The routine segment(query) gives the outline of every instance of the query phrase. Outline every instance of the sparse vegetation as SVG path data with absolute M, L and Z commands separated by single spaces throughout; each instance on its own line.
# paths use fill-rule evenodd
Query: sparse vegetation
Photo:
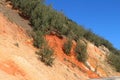
M 38 50 L 40 51 L 36 53 L 39 55 L 39 56 L 42 62 L 43 62 L 47 65 L 52 66 L 54 58 L 53 57 L 54 52 L 53 49 L 52 49 L 47 46 L 47 47 L 42 48 L 44 49 Z
M 34 38 L 34 45 L 39 48 L 41 48 L 41 46 L 45 46 L 42 44 L 45 42 L 43 38 L 43 35 L 47 34 L 52 31 L 54 31 L 58 33 L 60 35 L 64 35 L 71 38 L 71 39 L 76 41 L 80 39 L 80 38 L 84 38 L 93 43 L 97 46 L 103 45 L 109 49 L 112 54 L 110 57 L 113 56 L 114 58 L 117 54 L 117 57 L 118 55 L 117 60 L 112 60 L 111 58 L 108 58 L 108 60 L 110 59 L 110 64 L 115 66 L 114 62 L 118 62 L 119 65 L 120 63 L 120 58 L 119 59 L 118 57 L 120 57 L 120 53 L 117 49 L 113 47 L 111 43 L 103 38 L 93 33 L 92 31 L 84 29 L 83 27 L 77 24 L 73 21 L 64 16 L 64 14 L 60 12 L 55 11 L 51 6 L 47 6 L 44 4 L 44 0 L 10 0 L 13 6 L 13 8 L 18 9 L 19 9 L 21 13 L 19 13 L 23 15 L 23 16 L 28 18 L 35 33 Z M 84 57 L 88 54 L 82 54 L 86 52 L 85 50 L 86 50 L 85 46 L 80 46 L 77 44 L 76 50 L 75 50 L 78 56 L 77 59 L 84 62 L 86 59 L 86 57 Z M 65 52 L 68 53 L 69 53 L 69 49 Z M 117 66 L 116 68 L 118 68 Z
M 36 31 L 34 35 L 33 36 L 34 42 L 34 46 L 37 46 L 35 47 L 40 48 L 44 45 L 45 41 L 43 34 L 41 31 Z
M 87 56 L 86 45 L 79 41 L 77 41 L 77 44 L 75 48 L 75 51 L 77 55 L 77 59 L 82 62 L 85 63 L 87 59 Z
M 114 68 L 115 66 L 116 71 L 120 72 L 120 55 L 117 55 L 110 53 L 107 59 L 108 59 L 108 63 L 112 65 Z
M 72 41 L 73 40 L 69 39 L 64 43 L 63 47 L 63 51 L 68 55 L 69 55 L 72 47 Z

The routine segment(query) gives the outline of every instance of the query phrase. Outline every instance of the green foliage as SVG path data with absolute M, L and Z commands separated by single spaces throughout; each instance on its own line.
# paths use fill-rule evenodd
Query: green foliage
M 37 5 L 43 3 L 43 0 L 11 0 L 12 3 L 14 8 L 18 9 L 19 8 L 24 16 L 30 17 L 31 12 L 32 12 Z
M 113 47 L 113 46 L 110 42 L 99 36 L 93 33 L 93 32 L 89 30 L 85 32 L 87 33 L 84 34 L 84 38 L 93 43 L 97 46 L 99 46 L 103 45 L 110 50 L 111 53 L 116 54 L 120 54 L 120 51 L 119 51 Z
M 92 31 L 86 30 L 81 26 L 78 25 L 73 21 L 64 16 L 64 14 L 60 12 L 58 12 L 54 10 L 53 10 L 51 6 L 48 6 L 44 5 L 44 0 L 10 0 L 12 3 L 14 7 L 14 8 L 18 8 L 22 13 L 24 15 L 28 17 L 29 17 L 29 19 L 34 30 L 34 31 L 38 31 L 38 30 L 45 34 L 51 31 L 55 31 L 59 33 L 61 35 L 67 35 L 65 36 L 70 37 L 76 41 L 80 38 L 85 38 L 91 42 L 92 42 L 97 46 L 103 45 L 107 47 L 110 51 L 112 49 L 114 53 L 116 49 L 113 49 L 113 46 L 106 40 L 93 33 Z
M 116 55 L 112 53 L 110 54 L 109 55 L 107 59 L 109 64 L 111 64 L 114 68 L 115 66 L 116 71 L 120 72 L 120 55 Z
M 69 55 L 72 47 L 72 39 L 71 41 L 70 39 L 66 41 L 63 46 L 63 51 L 68 55 Z
M 45 7 L 45 5 L 43 5 L 39 4 L 34 10 L 31 14 L 31 16 L 30 20 L 34 30 L 39 30 L 43 32 L 44 33 L 46 33 L 48 31 L 49 27 L 49 20 L 51 16 L 50 17 L 49 11 L 51 10 L 50 7 Z
M 44 4 L 44 0 L 10 0 L 13 6 L 13 8 L 18 9 L 19 9 L 21 13 L 19 13 L 23 15 L 23 16 L 28 18 L 33 29 L 35 33 L 33 36 L 34 40 L 34 45 L 39 48 L 43 47 L 45 42 L 46 42 L 43 36 L 48 33 L 52 31 L 54 31 L 58 33 L 60 35 L 64 35 L 76 41 L 80 39 L 80 38 L 84 38 L 93 43 L 97 46 L 103 45 L 109 49 L 111 53 L 115 54 L 116 55 L 120 55 L 120 51 L 119 51 L 115 48 L 113 46 L 110 42 L 99 36 L 93 33 L 92 31 L 84 29 L 83 27 L 77 24 L 73 21 L 64 16 L 64 14 L 60 12 L 55 11 L 51 6 L 47 6 Z M 77 44 L 78 48 L 77 46 L 75 50 L 76 51 L 78 60 L 83 61 L 83 63 L 86 59 L 86 57 L 84 57 L 88 54 L 84 54 L 82 53 L 86 53 L 86 47 L 82 45 L 83 46 L 79 46 L 79 44 Z M 69 53 L 70 47 L 67 47 L 71 45 L 69 45 L 66 47 L 67 49 L 68 50 L 64 52 Z M 113 61 L 114 63 L 114 60 L 110 60 Z M 66 43 L 65 45 L 67 45 Z M 113 63 L 112 65 L 114 65 Z
M 102 43 L 103 38 L 102 40 L 102 38 L 97 36 L 96 34 L 92 33 L 92 31 L 88 30 L 84 35 L 85 38 L 91 42 L 93 42 L 96 46 L 100 46 Z
M 85 63 L 87 59 L 87 56 L 86 45 L 79 41 L 77 41 L 77 44 L 75 48 L 75 51 L 77 55 L 77 59 L 80 61 Z
M 38 52 L 37 53 L 40 57 L 41 61 L 45 63 L 47 65 L 52 66 L 54 60 L 53 56 L 54 52 L 52 49 L 47 46 L 48 47 L 45 47 Z
M 36 31 L 34 35 L 33 36 L 34 42 L 34 46 L 37 46 L 35 47 L 40 48 L 44 45 L 45 41 L 44 36 L 43 38 L 43 33 L 40 31 Z
M 76 23 L 69 19 L 67 19 L 67 23 L 66 23 L 68 27 L 68 31 L 66 35 L 66 36 L 70 37 L 76 41 L 83 37 L 84 33 L 85 33 L 85 29 L 81 26 L 77 25 Z
M 19 0 L 10 0 L 12 3 L 14 8 L 18 8 L 18 7 L 20 4 Z

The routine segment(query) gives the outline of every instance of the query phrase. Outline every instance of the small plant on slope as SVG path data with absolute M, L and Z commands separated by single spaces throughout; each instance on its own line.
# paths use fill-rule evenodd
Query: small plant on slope
M 72 39 L 71 41 L 70 39 L 66 41 L 63 46 L 63 51 L 68 55 L 69 55 L 71 50 L 72 44 Z
M 54 52 L 52 49 L 47 46 L 47 47 L 42 48 L 44 49 L 38 50 L 40 51 L 36 53 L 40 56 L 41 61 L 45 63 L 47 65 L 52 66 L 54 60 L 53 56 Z
M 81 42 L 77 41 L 77 44 L 75 48 L 75 51 L 77 55 L 77 59 L 82 62 L 85 63 L 87 59 L 87 56 L 86 45 Z

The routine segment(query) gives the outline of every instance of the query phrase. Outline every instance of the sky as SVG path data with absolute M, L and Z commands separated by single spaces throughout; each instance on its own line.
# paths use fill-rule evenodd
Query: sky
M 113 44 L 114 47 L 120 50 L 120 30 L 119 32 L 120 28 L 120 0 L 46 0 L 46 3 L 47 5 L 51 4 L 55 10 L 60 11 L 62 11 L 64 14 L 66 16 L 74 21 L 80 25 L 81 25 L 87 29 L 90 29 L 91 30 L 96 34 L 106 39 Z

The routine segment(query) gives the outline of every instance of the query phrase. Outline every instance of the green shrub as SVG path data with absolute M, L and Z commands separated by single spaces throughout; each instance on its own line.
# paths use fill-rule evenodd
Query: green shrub
M 63 51 L 68 55 L 69 55 L 72 47 L 72 39 L 71 41 L 70 39 L 66 41 L 63 46 Z
M 87 56 L 86 45 L 79 41 L 77 41 L 77 44 L 75 48 L 75 51 L 77 55 L 77 59 L 82 62 L 86 62 L 87 58 Z
M 92 31 L 84 29 L 84 28 L 76 23 L 70 19 L 64 16 L 64 14 L 60 12 L 55 11 L 51 6 L 47 6 L 44 4 L 44 0 L 10 0 L 12 4 L 14 9 L 19 9 L 22 14 L 28 19 L 29 19 L 31 25 L 35 33 L 33 37 L 34 39 L 34 45 L 38 48 L 40 48 L 44 46 L 45 40 L 43 36 L 49 32 L 50 31 L 54 31 L 58 33 L 60 35 L 64 35 L 71 38 L 76 41 L 80 39 L 80 38 L 84 38 L 93 43 L 97 46 L 99 46 L 103 45 L 109 49 L 111 53 L 115 54 L 120 55 L 120 51 L 119 51 L 115 48 L 113 46 L 110 42 L 99 36 L 93 33 Z M 87 53 L 86 54 L 86 49 L 84 45 L 80 46 L 77 44 L 78 48 L 77 46 L 75 50 L 76 51 L 78 60 L 84 62 L 86 59 L 86 57 L 85 57 Z M 63 50 L 68 54 L 69 54 L 70 49 L 69 45 L 66 43 L 64 48 L 68 48 L 66 49 Z M 114 62 L 116 61 L 112 60 L 110 60 Z M 117 59 L 119 62 L 118 58 Z M 67 44 L 68 46 L 66 46 Z M 114 63 L 113 65 L 115 65 Z
M 43 33 L 40 31 L 36 31 L 34 35 L 33 36 L 34 42 L 34 46 L 37 46 L 35 47 L 40 48 L 44 45 L 45 41 L 44 36 L 43 38 Z
M 53 56 L 54 52 L 51 48 L 47 47 L 42 48 L 39 52 L 36 53 L 40 56 L 41 61 L 45 63 L 47 65 L 52 66 L 54 60 Z
M 44 33 L 48 32 L 48 30 L 56 30 L 61 35 L 72 36 L 70 37 L 76 41 L 80 38 L 83 37 L 87 39 L 89 41 L 93 43 L 97 46 L 103 45 L 109 49 L 109 50 L 113 49 L 113 47 L 110 43 L 110 42 L 101 37 L 100 37 L 92 32 L 93 31 L 88 30 L 86 30 L 81 26 L 80 26 L 76 23 L 70 19 L 66 18 L 63 13 L 55 11 L 51 6 L 47 6 L 44 4 L 44 0 L 10 0 L 14 7 L 15 8 L 19 9 L 22 13 L 28 17 L 29 17 L 29 19 L 34 30 L 36 31 L 38 30 Z M 116 52 L 116 48 L 115 50 L 112 52 Z
M 109 55 L 107 59 L 108 63 L 112 65 L 116 70 L 116 71 L 120 72 L 120 55 L 116 55 L 112 53 L 110 54 Z

